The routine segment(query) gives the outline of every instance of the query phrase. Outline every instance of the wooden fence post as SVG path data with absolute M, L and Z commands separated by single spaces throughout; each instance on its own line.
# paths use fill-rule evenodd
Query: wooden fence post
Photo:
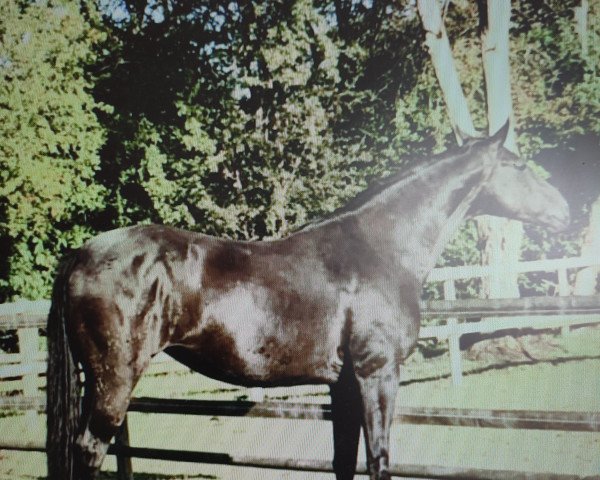
M 460 335 L 452 333 L 448 338 L 448 343 L 451 366 L 451 376 L 453 385 L 462 385 L 462 359 L 460 349 Z M 456 300 L 456 293 L 454 280 L 447 280 L 443 282 L 444 296 L 444 300 Z M 455 327 L 458 322 L 456 317 L 452 317 L 447 319 L 447 325 L 451 328 Z
M 571 294 L 571 290 L 568 279 L 567 270 L 566 268 L 562 268 L 558 270 L 558 290 L 559 296 L 568 296 Z M 561 333 L 564 337 L 570 333 L 570 325 L 566 325 L 561 328 Z
M 17 332 L 19 345 L 20 363 L 23 365 L 29 365 L 34 366 L 39 348 L 39 333 L 38 328 L 20 328 Z M 38 387 L 37 385 L 38 375 L 36 370 L 32 368 L 32 372 L 26 373 L 22 376 L 23 392 L 25 397 L 34 397 L 38 396 Z M 33 421 L 37 416 L 37 410 L 26 410 L 26 417 L 29 421 Z
M 116 457 L 117 463 L 117 476 L 118 480 L 133 480 L 133 473 L 131 457 L 125 456 L 117 453 Z M 129 435 L 127 414 L 115 438 L 115 444 L 119 447 L 124 446 L 129 447 Z
M 581 257 L 597 258 L 598 252 L 600 252 L 600 197 L 590 206 L 589 223 L 585 231 L 581 251 Z M 595 265 L 585 267 L 577 272 L 574 285 L 573 294 L 583 296 L 594 295 L 598 292 L 596 290 L 598 278 L 600 274 L 600 266 Z

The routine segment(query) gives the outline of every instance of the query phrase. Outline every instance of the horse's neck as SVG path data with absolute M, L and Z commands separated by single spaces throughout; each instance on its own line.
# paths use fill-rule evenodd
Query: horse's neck
M 447 244 L 463 221 L 471 204 L 480 191 L 486 179 L 483 163 L 479 158 L 458 157 L 441 160 L 439 164 L 414 173 L 408 180 L 389 187 L 371 207 L 364 212 L 361 222 L 367 230 L 367 234 L 382 248 L 387 248 L 392 251 L 386 252 L 405 268 L 410 269 L 422 282 L 431 270 Z

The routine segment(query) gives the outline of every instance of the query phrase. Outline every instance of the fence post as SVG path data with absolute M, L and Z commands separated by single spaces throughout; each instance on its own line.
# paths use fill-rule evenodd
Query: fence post
M 25 397 L 36 397 L 38 394 L 38 388 L 37 384 L 38 376 L 35 365 L 39 348 L 39 333 L 38 328 L 21 328 L 17 331 L 19 346 L 20 361 L 21 365 L 30 365 L 33 370 L 22 376 L 23 392 Z M 29 421 L 33 421 L 37 416 L 37 410 L 26 410 L 26 417 Z
M 581 251 L 581 257 L 597 258 L 600 247 L 600 197 L 598 197 L 590 207 L 589 222 L 588 226 L 585 231 Z M 597 293 L 596 289 L 598 277 L 600 274 L 600 266 L 594 265 L 583 268 L 577 272 L 573 292 L 574 295 L 594 295 Z
M 451 376 L 453 385 L 462 385 L 462 359 L 460 349 L 460 335 L 453 333 L 448 336 L 448 343 L 451 366 Z M 454 280 L 445 280 L 443 284 L 444 294 L 444 300 L 456 300 L 456 293 Z M 458 322 L 456 317 L 452 317 L 447 319 L 447 325 L 451 328 L 455 327 Z
M 116 457 L 117 463 L 117 476 L 118 480 L 133 480 L 133 473 L 131 457 L 125 456 L 117 453 Z M 115 438 L 115 443 L 118 447 L 125 446 L 129 446 L 129 435 L 127 414 Z
M 570 286 L 568 281 L 567 268 L 562 268 L 558 270 L 558 290 L 559 296 L 570 296 L 571 292 Z M 566 325 L 561 328 L 561 335 L 564 336 L 570 334 L 570 325 Z

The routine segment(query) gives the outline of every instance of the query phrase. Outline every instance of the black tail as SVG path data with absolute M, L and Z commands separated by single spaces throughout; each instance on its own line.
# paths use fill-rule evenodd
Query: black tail
M 72 254 L 62 260 L 54 285 L 50 310 L 47 327 L 48 358 L 47 381 L 47 452 L 48 480 L 75 480 L 74 465 L 74 445 L 80 413 L 81 386 L 79 382 L 76 363 L 72 355 L 67 336 L 65 320 L 69 297 L 68 290 L 68 280 L 76 259 L 76 255 Z

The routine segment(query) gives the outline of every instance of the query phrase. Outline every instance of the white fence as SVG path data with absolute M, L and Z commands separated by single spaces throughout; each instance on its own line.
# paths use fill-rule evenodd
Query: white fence
M 500 330 L 526 328 L 540 329 L 562 327 L 563 333 L 568 333 L 570 326 L 584 323 L 600 321 L 600 315 L 596 313 L 584 314 L 571 312 L 540 317 L 540 310 L 530 312 L 526 315 L 518 315 L 507 317 L 501 317 L 495 316 L 503 312 L 494 312 L 494 317 L 483 317 L 480 322 L 472 323 L 458 323 L 459 317 L 449 317 L 445 325 L 421 327 L 420 338 L 428 338 L 447 339 L 449 347 L 451 366 L 452 379 L 455 386 L 462 382 L 462 363 L 459 342 L 461 336 L 470 333 L 491 333 Z M 501 274 L 508 275 L 519 273 L 550 272 L 557 272 L 557 291 L 560 296 L 569 296 L 573 290 L 569 282 L 568 271 L 578 269 L 599 266 L 600 262 L 600 256 L 587 256 L 546 260 L 526 261 L 506 265 L 502 270 Z M 443 282 L 444 299 L 451 301 L 456 299 L 456 292 L 455 281 L 460 280 L 488 277 L 498 273 L 497 266 L 483 265 L 435 268 L 428 277 L 427 282 Z

